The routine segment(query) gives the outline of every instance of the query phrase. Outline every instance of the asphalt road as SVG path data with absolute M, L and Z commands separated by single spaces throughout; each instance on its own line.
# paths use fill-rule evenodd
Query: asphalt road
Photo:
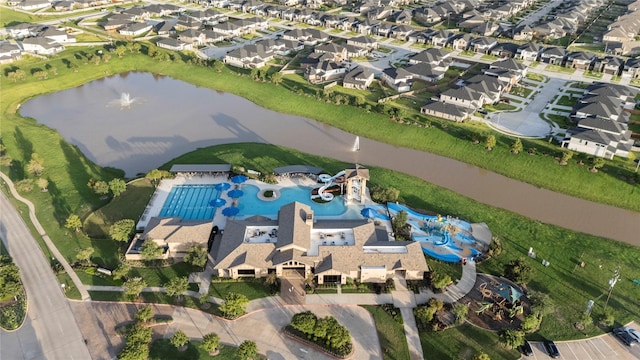
M 0 331 L 0 360 L 26 359 L 69 360 L 74 359 L 91 359 L 79 328 L 67 300 L 62 292 L 57 279 L 53 274 L 46 258 L 17 211 L 2 192 L 0 192 L 0 236 L 4 242 L 15 263 L 19 267 L 22 280 L 26 289 L 28 300 L 28 312 L 26 321 L 21 328 L 13 332 Z

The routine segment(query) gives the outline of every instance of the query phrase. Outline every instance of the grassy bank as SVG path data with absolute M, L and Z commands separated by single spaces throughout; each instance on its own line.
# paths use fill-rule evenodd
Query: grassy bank
M 364 305 L 366 306 L 361 306 L 370 312 L 374 319 L 384 360 L 401 360 L 410 358 L 409 350 L 403 325 L 386 312 L 381 306 Z
M 7 120 L 2 123 L 4 133 L 12 134 L 19 123 L 23 138 L 37 144 L 37 152 L 61 158 L 72 155 L 75 149 L 64 149 L 57 134 L 48 131 L 32 121 L 26 121 L 15 114 L 15 109 L 18 104 L 33 96 L 75 86 L 108 75 L 131 70 L 146 71 L 168 75 L 198 85 L 234 93 L 249 99 L 262 106 L 278 111 L 314 118 L 349 132 L 396 145 L 427 151 L 463 161 L 545 188 L 598 202 L 640 211 L 640 187 L 620 180 L 633 177 L 633 165 L 631 161 L 618 159 L 608 162 L 604 170 L 597 174 L 589 173 L 585 166 L 579 166 L 573 163 L 565 167 L 557 166 L 556 158 L 560 152 L 559 148 L 544 141 L 524 141 L 525 150 L 535 146 L 537 155 L 513 155 L 508 151 L 513 139 L 497 134 L 498 145 L 494 151 L 486 152 L 479 146 L 472 145 L 470 141 L 490 131 L 485 127 L 477 124 L 455 124 L 432 118 L 419 117 L 415 120 L 420 122 L 431 121 L 433 126 L 426 128 L 400 124 L 390 121 L 388 116 L 372 112 L 357 107 L 332 105 L 315 99 L 317 88 L 285 77 L 280 86 L 265 82 L 255 82 L 248 76 L 240 76 L 227 69 L 217 72 L 210 68 L 189 64 L 187 55 L 177 55 L 175 60 L 168 62 L 159 62 L 142 54 L 128 53 L 120 60 L 115 56 L 107 63 L 95 64 L 85 59 L 96 51 L 98 47 L 68 50 L 48 61 L 29 59 L 19 63 L 2 67 L 5 76 L 10 70 L 19 68 L 27 72 L 27 79 L 16 83 L 5 80 L 3 110 Z M 30 157 L 29 147 L 7 136 L 5 141 L 10 154 L 23 165 Z M 54 75 L 49 71 L 49 80 L 38 80 L 30 73 L 47 68 L 55 68 L 58 75 Z M 368 92 L 363 92 L 365 99 L 369 100 Z M 19 174 L 14 174 L 14 178 L 19 178 Z M 72 71 L 78 65 L 77 72 Z
M 435 332 L 421 333 L 420 338 L 424 354 L 430 359 L 437 360 L 462 359 L 473 359 L 474 355 L 480 352 L 484 352 L 493 360 L 514 360 L 520 358 L 520 353 L 514 350 L 506 350 L 498 344 L 498 339 L 497 334 L 481 329 L 471 325 L 466 324 L 441 332 Z

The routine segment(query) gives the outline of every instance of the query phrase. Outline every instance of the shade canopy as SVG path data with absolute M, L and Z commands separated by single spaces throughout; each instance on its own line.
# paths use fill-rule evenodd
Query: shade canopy
M 238 198 L 242 196 L 243 195 L 243 191 L 238 189 L 234 189 L 230 191 L 226 194 L 231 198 Z
M 215 185 L 215 189 L 221 191 L 223 191 L 229 189 L 231 185 L 229 183 L 223 182 L 224 183 L 219 183 Z
M 367 218 L 372 219 L 376 216 L 377 212 L 375 209 L 369 207 L 365 207 L 360 212 L 363 217 Z
M 522 295 L 523 295 L 519 290 L 512 286 L 507 284 L 501 284 L 496 290 L 495 292 L 505 299 L 510 303 L 514 303 L 519 300 Z
M 216 207 L 220 207 L 225 205 L 226 204 L 226 200 L 221 198 L 215 198 L 217 199 L 212 199 L 209 203 L 210 206 Z
M 237 176 L 233 176 L 231 179 L 232 182 L 237 184 L 245 182 L 247 179 L 247 177 L 243 175 L 235 175 Z
M 226 216 L 234 216 L 238 214 L 239 213 L 239 209 L 238 207 L 230 206 L 232 207 L 228 207 L 222 210 L 222 214 Z

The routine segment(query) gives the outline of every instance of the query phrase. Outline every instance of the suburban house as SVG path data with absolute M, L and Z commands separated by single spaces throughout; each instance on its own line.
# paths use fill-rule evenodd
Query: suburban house
M 409 64 L 428 63 L 426 64 L 437 65 L 451 58 L 450 55 L 451 55 L 448 51 L 438 48 L 430 48 L 420 52 L 409 57 Z
M 283 38 L 288 40 L 292 40 L 299 41 L 303 43 L 308 46 L 313 46 L 319 43 L 323 43 L 329 41 L 329 35 L 322 31 L 315 29 L 297 29 L 288 30 L 283 33 Z
M 310 66 L 306 68 L 305 73 L 305 78 L 310 82 L 315 84 L 327 82 L 341 78 L 345 74 L 347 69 L 339 64 L 331 60 L 323 60 L 318 63 L 314 66 Z
M 624 110 L 635 108 L 635 98 L 639 92 L 635 89 L 620 85 L 603 83 L 594 83 L 585 89 L 585 93 L 575 105 L 571 114 L 576 126 L 568 130 L 562 143 L 562 147 L 572 150 L 610 159 L 615 156 L 628 157 L 630 151 L 634 141 L 631 137 L 631 132 L 628 128 L 630 113 Z
M 229 51 L 224 58 L 222 62 L 241 68 L 259 68 L 265 66 L 267 62 L 273 59 L 275 54 L 272 49 L 266 48 L 262 43 L 258 43 L 254 44 L 251 44 Z
M 53 27 L 50 27 L 38 35 L 59 43 L 72 43 L 76 42 L 75 36 L 68 34 L 64 31 L 59 30 Z
M 296 202 L 284 206 L 279 211 L 277 221 L 258 216 L 242 220 L 228 220 L 222 238 L 213 244 L 214 267 L 218 277 L 234 278 L 243 277 L 264 277 L 273 272 L 278 276 L 283 276 L 285 272 L 298 272 L 303 279 L 312 276 L 317 277 L 318 284 L 338 283 L 343 284 L 350 278 L 365 282 L 383 283 L 398 273 L 407 279 L 422 279 L 424 273 L 428 268 L 419 242 L 409 241 L 394 241 L 390 239 L 386 230 L 367 220 L 324 220 L 316 219 L 310 206 Z
M 539 56 L 540 62 L 555 65 L 562 66 L 566 58 L 566 49 L 559 47 L 546 47 L 541 51 Z
M 380 79 L 387 85 L 399 92 L 405 92 L 410 90 L 413 83 L 413 74 L 412 74 L 403 68 L 385 68 L 380 75 Z
M 346 74 L 343 80 L 343 87 L 364 90 L 366 90 L 374 80 L 374 74 L 367 69 L 361 66 L 357 66 Z
M 165 49 L 175 51 L 192 50 L 193 46 L 191 43 L 185 42 L 178 39 L 170 38 L 160 38 L 156 43 L 157 46 Z
M 355 37 L 347 39 L 347 44 L 350 45 L 370 50 L 378 48 L 378 44 L 377 40 L 371 37 L 365 36 L 357 36 L 359 37 Z
M 568 54 L 566 58 L 566 66 L 571 67 L 576 69 L 589 70 L 596 58 L 594 54 L 582 51 L 575 51 Z
M 497 45 L 497 41 L 495 38 L 487 37 L 483 37 L 480 37 L 473 40 L 470 46 L 473 50 L 477 53 L 489 54 L 490 50 L 495 46 Z
M 322 44 L 314 47 L 314 52 L 317 53 L 326 54 L 332 57 L 335 62 L 342 62 L 348 58 L 347 50 L 345 47 L 332 43 Z
M 533 29 L 527 25 L 522 25 L 524 26 L 515 26 L 512 32 L 512 38 L 517 41 L 529 41 L 533 39 Z
M 625 63 L 621 58 L 613 56 L 606 56 L 603 58 L 596 58 L 593 66 L 594 70 L 615 76 L 620 76 L 620 75 Z
M 532 42 L 523 45 L 518 48 L 515 57 L 519 59 L 531 61 L 537 61 L 539 56 L 542 49 L 540 45 Z
M 31 37 L 22 39 L 19 43 L 22 48 L 24 52 L 37 54 L 40 55 L 53 55 L 62 51 L 65 49 L 64 46 L 52 40 L 42 37 Z
M 14 61 L 20 60 L 22 57 L 22 51 L 17 44 L 10 43 L 6 41 L 2 41 L 4 42 L 0 42 L 0 64 L 5 64 L 10 63 Z
M 135 23 L 130 23 L 119 29 L 118 31 L 121 35 L 130 36 L 136 37 L 144 34 L 148 32 L 152 29 L 152 24 L 133 22 Z
M 490 50 L 490 54 L 502 58 L 514 58 L 516 55 L 520 45 L 514 43 L 506 42 L 502 42 L 504 43 L 499 43 Z
M 428 103 L 421 107 L 420 112 L 424 114 L 433 116 L 457 122 L 461 122 L 470 117 L 474 110 L 465 107 L 439 101 L 429 101 Z
M 458 88 L 454 88 L 446 90 L 440 94 L 440 101 L 449 104 L 453 104 L 459 106 L 468 108 L 474 111 L 480 108 L 484 104 L 486 100 L 486 96 L 481 92 L 471 88 L 467 86 L 463 86 Z

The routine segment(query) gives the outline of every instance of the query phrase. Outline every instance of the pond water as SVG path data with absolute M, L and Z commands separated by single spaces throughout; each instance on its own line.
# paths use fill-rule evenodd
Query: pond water
M 198 148 L 226 143 L 249 142 L 269 143 L 288 147 L 308 153 L 340 160 L 378 166 L 412 175 L 467 196 L 478 201 L 515 212 L 540 221 L 565 227 L 570 229 L 640 245 L 640 213 L 575 198 L 532 186 L 455 160 L 419 151 L 394 146 L 359 137 L 360 151 L 353 151 L 355 136 L 317 121 L 267 110 L 241 97 L 196 86 L 167 77 L 135 72 L 115 75 L 71 89 L 38 97 L 23 104 L 21 113 L 57 130 L 67 141 L 79 147 L 88 158 L 100 165 L 123 169 L 129 177 L 153 169 L 180 155 Z M 129 94 L 130 105 L 122 108 L 123 93 Z

